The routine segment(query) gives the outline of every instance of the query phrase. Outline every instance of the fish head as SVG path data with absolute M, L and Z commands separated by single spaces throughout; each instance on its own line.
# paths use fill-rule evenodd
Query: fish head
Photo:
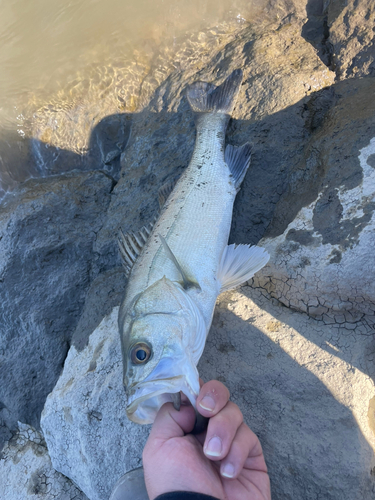
M 194 302 L 180 285 L 165 278 L 162 278 L 136 297 L 126 311 L 120 311 L 119 322 L 122 348 L 124 375 L 124 383 L 127 394 L 127 414 L 129 419 L 137 423 L 144 424 L 153 422 L 160 407 L 166 402 L 175 400 L 173 395 L 182 391 L 194 406 L 199 392 L 199 377 L 196 365 L 203 350 L 206 336 L 206 327 L 201 314 Z

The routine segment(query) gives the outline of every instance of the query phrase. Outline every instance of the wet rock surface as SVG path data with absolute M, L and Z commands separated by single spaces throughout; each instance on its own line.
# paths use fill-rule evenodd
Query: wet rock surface
M 373 5 L 369 0 L 293 1 L 271 2 L 257 23 L 197 34 L 175 51 L 173 65 L 166 50 L 143 75 L 141 88 L 126 87 L 122 116 L 114 103 L 120 95 L 114 89 L 103 101 L 110 116 L 87 134 L 87 118 L 97 108 L 94 97 L 88 116 L 79 116 L 73 128 L 74 105 L 69 114 L 55 106 L 37 116 L 33 154 L 40 151 L 41 165 L 53 164 L 55 174 L 66 168 L 63 154 L 56 156 L 65 143 L 72 166 L 89 170 L 28 182 L 19 188 L 19 198 L 1 208 L 0 334 L 0 436 L 5 442 L 17 431 L 17 419 L 38 428 L 41 409 L 49 392 L 42 424 L 54 468 L 74 481 L 89 499 L 105 500 L 117 479 L 126 471 L 139 465 L 148 429 L 129 423 L 125 417 L 116 311 L 126 284 L 117 248 L 117 231 L 137 230 L 152 219 L 158 208 L 157 191 L 164 182 L 179 175 L 188 164 L 195 142 L 195 122 L 185 97 L 186 87 L 197 79 L 220 82 L 233 70 L 241 66 L 245 74 L 236 109 L 228 127 L 227 142 L 236 145 L 249 141 L 253 146 L 252 163 L 235 203 L 230 243 L 261 243 L 271 254 L 271 261 L 248 286 L 220 297 L 208 341 L 199 369 L 203 379 L 218 378 L 227 384 L 250 425 L 262 440 L 272 480 L 273 499 L 359 498 L 368 500 L 375 495 L 374 431 L 375 329 L 374 247 L 375 159 L 373 51 L 374 28 Z M 52 117 L 60 123 L 60 130 L 49 127 Z M 19 491 L 10 500 L 28 497 Z

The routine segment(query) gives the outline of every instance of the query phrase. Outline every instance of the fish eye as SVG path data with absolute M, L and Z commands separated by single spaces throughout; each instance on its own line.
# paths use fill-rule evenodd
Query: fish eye
M 132 347 L 131 352 L 131 359 L 134 364 L 143 364 L 147 362 L 150 358 L 151 356 L 151 349 L 149 345 L 145 343 L 141 342 Z

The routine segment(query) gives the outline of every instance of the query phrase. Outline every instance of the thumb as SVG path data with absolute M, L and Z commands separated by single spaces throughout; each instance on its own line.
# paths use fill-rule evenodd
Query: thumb
M 181 406 L 180 411 L 175 410 L 172 403 L 166 403 L 160 409 L 153 424 L 149 438 L 149 441 L 156 440 L 160 440 L 164 441 L 176 437 L 182 437 L 193 429 L 195 422 L 195 412 L 193 406 Z

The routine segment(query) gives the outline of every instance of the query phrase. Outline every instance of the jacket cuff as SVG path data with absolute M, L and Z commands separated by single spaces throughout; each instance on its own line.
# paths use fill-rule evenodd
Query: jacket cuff
M 215 497 L 214 497 L 200 493 L 192 492 L 176 491 L 174 492 L 169 492 L 158 496 L 155 500 L 220 500 Z

